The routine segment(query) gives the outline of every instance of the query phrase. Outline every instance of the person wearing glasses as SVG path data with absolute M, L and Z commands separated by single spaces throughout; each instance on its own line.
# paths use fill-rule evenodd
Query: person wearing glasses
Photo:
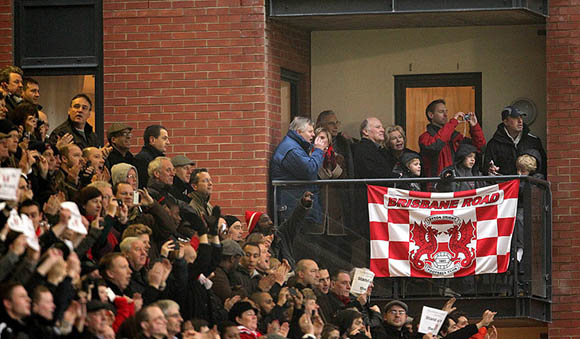
M 109 169 L 113 166 L 119 163 L 126 163 L 136 167 L 136 163 L 133 155 L 130 151 L 132 136 L 132 127 L 123 123 L 113 123 L 110 127 L 107 133 L 107 137 L 112 149 L 107 159 L 107 166 Z
M 410 334 L 405 326 L 407 319 L 408 305 L 400 300 L 393 300 L 386 304 L 383 318 L 384 322 L 382 327 L 379 326 L 372 329 L 372 334 L 373 338 L 409 338 Z
M 49 138 L 49 143 L 55 145 L 61 139 L 67 139 L 72 137 L 72 143 L 76 144 L 82 149 L 92 146 L 100 149 L 101 143 L 98 137 L 94 132 L 93 127 L 87 122 L 91 114 L 92 104 L 91 100 L 88 95 L 81 93 L 74 96 L 71 100 L 70 106 L 68 110 L 68 118 L 52 132 Z

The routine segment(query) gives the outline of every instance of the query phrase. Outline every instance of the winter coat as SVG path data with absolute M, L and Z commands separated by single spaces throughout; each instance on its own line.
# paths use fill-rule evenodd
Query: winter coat
M 290 130 L 275 150 L 270 162 L 270 174 L 271 180 L 317 180 L 318 171 L 322 165 L 324 152 L 314 147 L 295 131 Z M 282 220 L 288 219 L 291 213 L 297 205 L 297 201 L 305 191 L 310 191 L 315 194 L 314 201 L 314 208 L 310 210 L 306 218 L 313 223 L 321 223 L 321 217 L 320 213 L 321 209 L 318 194 L 318 187 L 307 185 L 301 186 L 291 186 L 280 189 L 277 199 L 278 205 L 281 210 L 281 214 Z
M 455 154 L 454 165 L 445 168 L 442 172 L 450 172 L 452 177 L 482 176 L 478 168 L 477 160 L 474 166 L 470 169 L 464 166 L 463 163 L 465 157 L 471 153 L 476 153 L 476 158 L 478 157 L 476 147 L 468 143 L 462 143 Z M 444 180 L 436 185 L 436 190 L 440 192 L 452 192 L 465 191 L 483 187 L 488 184 L 484 181 L 451 181 Z
M 164 156 L 166 155 L 152 146 L 153 145 L 148 144 L 143 146 L 141 150 L 135 157 L 136 166 L 138 171 L 139 181 L 139 189 L 147 186 L 149 178 L 147 170 L 149 163 L 157 157 Z
M 445 168 L 453 165 L 454 155 L 460 144 L 465 138 L 462 134 L 454 130 L 458 124 L 458 120 L 453 118 L 441 128 L 432 124 L 427 124 L 427 131 L 420 135 L 419 139 L 419 143 L 423 160 L 423 172 L 426 177 L 436 177 Z M 472 139 L 472 144 L 477 147 L 478 152 L 481 152 L 486 143 L 484 135 L 480 125 L 476 124 L 475 126 L 470 127 L 470 131 Z
M 537 171 L 546 177 L 547 173 L 546 153 L 542 145 L 540 138 L 530 133 L 529 127 L 524 123 L 521 139 L 516 147 L 512 140 L 507 133 L 503 123 L 500 123 L 494 135 L 488 144 L 485 152 L 484 163 L 484 171 L 486 174 L 489 167 L 489 162 L 493 159 L 495 166 L 499 166 L 499 173 L 503 175 L 517 175 L 516 161 L 518 156 L 522 154 L 526 150 L 534 149 L 539 152 L 541 160 L 538 165 Z
M 61 137 L 67 133 L 71 134 L 73 137 L 73 143 L 79 146 L 81 150 L 87 147 L 100 147 L 102 143 L 101 142 L 98 136 L 94 133 L 93 128 L 90 124 L 86 123 L 84 127 L 84 137 L 74 126 L 72 120 L 68 119 L 60 125 L 55 128 L 51 134 L 48 140 L 50 144 L 54 145 L 58 142 L 58 137 Z

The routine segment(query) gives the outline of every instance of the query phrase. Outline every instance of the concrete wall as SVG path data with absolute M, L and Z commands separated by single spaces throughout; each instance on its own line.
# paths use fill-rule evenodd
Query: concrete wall
M 314 118 L 321 110 L 332 109 L 337 112 L 346 132 L 358 137 L 358 126 L 363 118 L 370 114 L 380 117 L 385 125 L 394 124 L 394 75 L 465 72 L 482 72 L 483 126 L 486 137 L 491 138 L 500 119 L 501 108 L 520 97 L 531 98 L 536 104 L 539 112 L 538 117 L 531 127 L 532 131 L 545 141 L 546 131 L 546 96 L 545 35 L 538 35 L 539 26 L 498 26 L 490 27 L 425 28 L 378 30 L 312 32 L 312 114 Z M 412 71 L 408 70 L 412 63 Z

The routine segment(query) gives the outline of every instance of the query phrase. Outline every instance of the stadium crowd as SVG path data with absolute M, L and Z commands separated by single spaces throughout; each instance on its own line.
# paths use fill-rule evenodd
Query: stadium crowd
M 372 300 L 373 283 L 363 294 L 351 294 L 354 268 L 368 266 L 368 256 L 357 262 L 354 251 L 349 251 L 353 232 L 368 239 L 368 215 L 352 213 L 358 202 L 336 187 L 293 187 L 280 196 L 280 225 L 275 225 L 267 212 L 247 211 L 242 221 L 210 203 L 213 184 L 210 172 L 185 156 L 166 157 L 170 132 L 160 124 L 146 127 L 141 151 L 134 156 L 130 150 L 134 141 L 131 126 L 114 122 L 106 132 L 107 142 L 102 144 L 88 121 L 93 106 L 89 96 L 77 93 L 70 101 L 67 120 L 49 133 L 48 117 L 41 111 L 39 82 L 25 76 L 20 68 L 8 65 L 0 73 L 0 167 L 21 169 L 15 200 L 2 200 L 0 243 L 0 274 L 2 306 L 0 313 L 0 338 L 256 338 L 262 336 L 277 338 L 497 338 L 497 330 L 491 325 L 496 313 L 485 309 L 480 320 L 470 322 L 466 315 L 453 307 L 453 298 L 442 307 L 449 313 L 438 333 L 417 333 L 419 314 L 411 314 L 403 299 L 378 304 Z M 482 156 L 486 140 L 474 114 L 457 113 L 449 120 L 444 100 L 435 100 L 425 112 L 430 123 L 420 140 L 421 153 L 407 150 L 405 132 L 399 125 L 384 129 L 380 120 L 369 116 L 360 126 L 360 141 L 342 134 L 336 113 L 324 110 L 315 124 L 305 118 L 296 118 L 271 158 L 272 180 L 299 180 L 436 176 L 469 176 L 476 173 L 542 175 L 546 173 L 545 153 L 538 138 L 532 135 L 516 109 L 508 106 L 502 113 L 502 121 Z M 462 190 L 475 187 L 477 183 L 463 182 L 434 188 L 440 190 Z M 454 130 L 460 120 L 469 123 L 472 139 L 468 139 Z M 399 187 L 414 190 L 431 189 L 417 184 L 403 184 Z M 358 230 L 343 226 L 359 224 Z

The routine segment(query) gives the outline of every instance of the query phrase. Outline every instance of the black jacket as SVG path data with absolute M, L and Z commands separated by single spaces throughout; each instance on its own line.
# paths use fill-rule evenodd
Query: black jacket
M 113 146 L 113 148 L 111 152 L 107 158 L 106 164 L 109 170 L 116 164 L 121 163 L 125 163 L 129 164 L 133 166 L 136 166 L 136 162 L 135 158 L 131 152 L 129 151 L 126 152 L 125 156 L 122 155 L 118 150 L 118 149 Z
M 157 149 L 150 145 L 144 145 L 141 150 L 135 157 L 136 167 L 138 171 L 139 181 L 139 188 L 147 187 L 149 176 L 148 178 L 147 168 L 150 162 L 156 158 L 156 157 L 165 156 L 165 154 Z
M 93 132 L 93 128 L 90 124 L 86 123 L 84 129 L 84 136 L 75 128 L 72 121 L 68 117 L 67 120 L 60 125 L 55 128 L 51 134 L 48 140 L 49 143 L 55 145 L 60 137 L 69 132 L 73 137 L 73 143 L 77 145 L 82 149 L 92 146 L 95 147 L 100 147 L 101 143 L 98 136 Z
M 392 178 L 393 176 L 392 170 L 396 162 L 387 150 L 381 148 L 371 140 L 363 137 L 360 142 L 356 146 L 354 150 L 354 166 L 355 178 Z
M 540 166 L 537 171 L 546 177 L 547 173 L 546 153 L 542 145 L 540 138 L 530 133 L 529 127 L 525 124 L 524 125 L 521 139 L 516 148 L 510 137 L 508 136 L 503 123 L 500 123 L 493 137 L 488 143 L 485 153 L 484 164 L 484 168 L 483 172 L 487 173 L 489 167 L 489 163 L 492 159 L 495 165 L 499 167 L 499 173 L 503 175 L 517 175 L 516 163 L 517 157 L 521 155 L 525 150 L 534 149 L 539 152 L 541 157 Z
M 173 181 L 173 185 L 171 187 L 170 192 L 176 199 L 186 202 L 184 203 L 188 203 L 191 201 L 191 197 L 189 197 L 189 193 L 190 194 L 194 191 L 192 186 L 188 183 L 183 182 L 176 174 Z

